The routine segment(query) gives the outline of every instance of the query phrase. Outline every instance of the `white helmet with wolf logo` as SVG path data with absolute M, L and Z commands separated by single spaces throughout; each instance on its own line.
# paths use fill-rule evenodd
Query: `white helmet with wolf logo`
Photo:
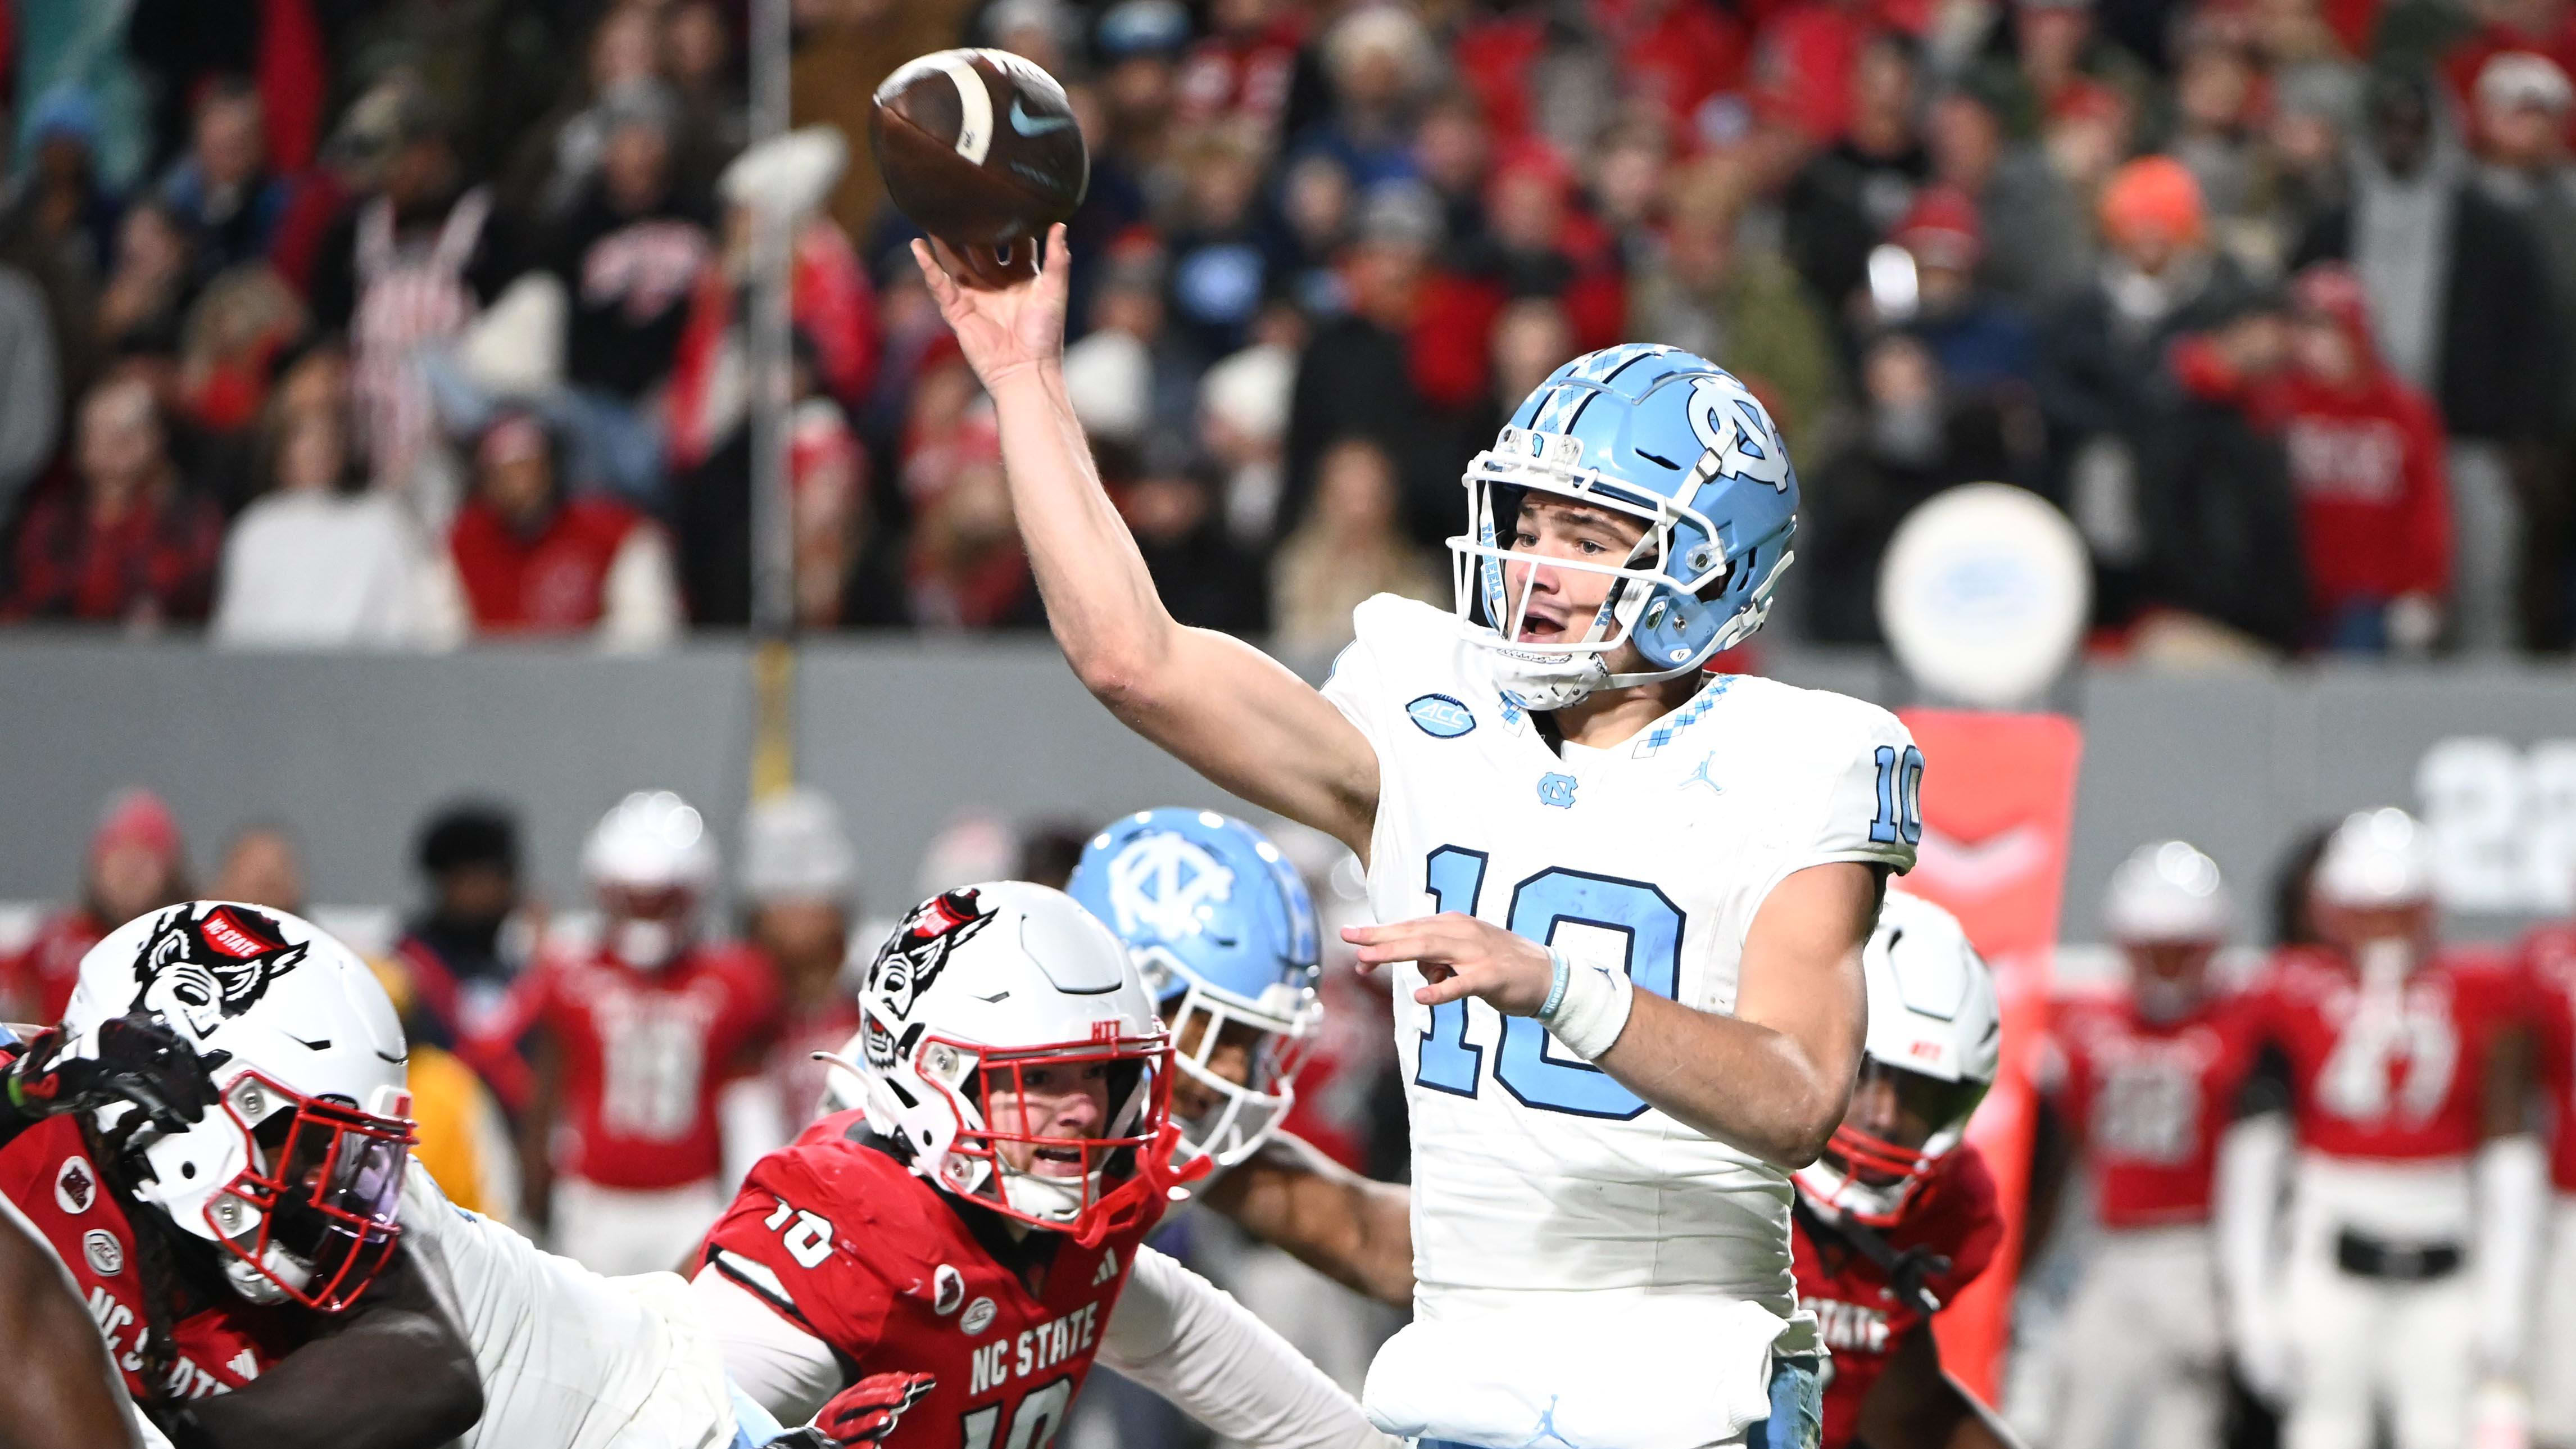
M 61 1027 L 74 1042 L 134 1010 L 153 1012 L 192 1044 L 209 1069 L 218 1100 L 184 1131 L 163 1134 L 121 1105 L 99 1110 L 95 1120 L 135 1198 L 163 1212 L 177 1228 L 225 1248 L 227 1280 L 246 1299 L 337 1311 L 355 1301 L 390 1257 L 400 1230 L 396 1214 L 412 1130 L 406 1084 L 407 1049 L 396 1013 L 375 976 L 349 948 L 297 916 L 241 903 L 198 900 L 161 909 L 124 924 L 85 954 Z
M 855 1075 L 871 1130 L 898 1144 L 917 1176 L 1004 1215 L 1092 1240 L 1128 1222 L 1169 1180 L 1170 1042 L 1129 953 L 1110 931 L 1063 892 L 1028 883 L 999 881 L 943 892 L 912 911 L 876 955 L 860 992 L 859 1060 L 831 1059 Z M 1080 1153 L 1080 1175 L 1049 1176 L 1015 1167 L 999 1148 L 1007 1143 L 1035 1149 L 1040 1140 L 987 1117 L 992 1092 L 1019 1093 L 1023 1070 L 1096 1066 L 1109 1070 L 1107 1116 L 1095 1137 L 1043 1139 L 1046 1151 Z

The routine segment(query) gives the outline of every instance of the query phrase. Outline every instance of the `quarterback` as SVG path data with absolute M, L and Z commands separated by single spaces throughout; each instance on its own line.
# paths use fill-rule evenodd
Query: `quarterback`
M 1818 1416 L 1819 1339 L 1791 1284 L 1789 1173 L 1815 1159 L 1848 1104 L 1865 1032 L 1861 958 L 1887 876 L 1913 864 L 1922 757 L 1891 715 L 1857 701 L 1703 669 L 1760 626 L 1789 555 L 1798 484 L 1772 420 L 1740 382 L 1705 360 L 1664 346 L 1620 346 L 1573 360 L 1546 379 L 1465 473 L 1471 525 L 1457 540 L 1457 614 L 1386 596 L 1361 605 L 1353 644 L 1320 692 L 1243 642 L 1174 622 L 1094 471 L 1060 373 L 1069 252 L 1059 228 L 998 286 L 960 285 L 961 258 L 916 243 L 925 279 L 996 405 L 1014 511 L 1058 640 L 1079 678 L 1127 723 L 1237 795 L 1337 836 L 1366 860 L 1376 925 L 1347 930 L 1363 968 L 1394 968 L 1412 1135 L 1415 1319 L 1375 1360 L 1366 1392 L 1371 1417 L 1391 1432 L 1436 1443 L 1676 1446 L 1809 1443 Z

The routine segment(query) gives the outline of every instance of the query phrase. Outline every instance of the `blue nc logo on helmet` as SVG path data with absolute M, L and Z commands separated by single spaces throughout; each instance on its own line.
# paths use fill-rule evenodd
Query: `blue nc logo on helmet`
M 1494 650 L 1498 678 L 1536 709 L 1561 708 L 1595 689 L 1628 687 L 1683 675 L 1751 635 L 1763 623 L 1790 552 L 1798 505 L 1797 476 L 1772 418 L 1738 379 L 1702 357 L 1664 346 L 1627 344 L 1590 353 L 1558 368 L 1525 399 L 1490 448 L 1473 458 L 1463 480 L 1470 493 L 1470 532 L 1448 541 L 1457 559 L 1458 610 L 1473 640 Z M 1644 531 L 1627 559 L 1579 563 L 1560 559 L 1533 570 L 1514 546 L 1523 502 L 1537 492 L 1635 519 Z M 1613 580 L 1594 617 L 1541 644 L 1522 635 L 1535 575 L 1608 574 Z
M 1293 1100 L 1293 1075 L 1320 1016 L 1317 923 L 1308 887 L 1275 844 L 1244 823 L 1212 811 L 1166 808 L 1132 814 L 1111 824 L 1089 841 L 1066 890 L 1126 942 L 1168 1023 L 1186 1082 L 1176 1085 L 1175 1116 L 1183 1118 L 1184 1153 L 1210 1155 L 1227 1167 L 1256 1151 Z M 1195 1115 L 1182 1109 L 1193 1094 L 1218 1104 Z

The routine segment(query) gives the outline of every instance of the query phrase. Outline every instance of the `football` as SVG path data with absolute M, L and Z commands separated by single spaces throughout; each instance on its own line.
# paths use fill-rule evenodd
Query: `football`
M 1041 67 L 1013 53 L 989 49 L 953 49 L 919 57 L 896 70 L 875 92 L 870 129 L 873 152 L 893 203 L 926 232 L 958 249 L 1003 249 L 1023 238 L 1042 237 L 1047 226 L 1070 217 L 1086 192 L 1088 150 L 1063 87 Z

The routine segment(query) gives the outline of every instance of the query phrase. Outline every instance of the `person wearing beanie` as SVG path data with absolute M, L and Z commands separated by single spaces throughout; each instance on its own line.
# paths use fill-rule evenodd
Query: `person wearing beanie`
M 744 822 L 741 938 L 768 958 L 782 989 L 781 1025 L 761 1071 L 737 1084 L 725 1103 L 727 1156 L 748 1161 L 791 1140 L 814 1118 L 830 1070 L 813 1054 L 839 1051 L 859 1027 L 853 971 L 865 961 L 853 958 L 851 944 L 859 925 L 858 858 L 831 797 L 815 786 L 798 784 L 754 803 Z
M 0 956 L 0 987 L 10 1019 L 49 1024 L 60 1019 L 77 982 L 80 959 L 102 938 L 128 920 L 191 896 L 184 844 L 175 817 L 157 794 L 137 785 L 111 795 L 89 842 L 79 902 L 45 920 L 34 937 L 14 956 Z
M 417 1038 L 445 1047 L 468 1041 L 496 1013 L 524 962 L 524 952 L 507 929 L 524 905 L 519 827 L 514 810 L 496 804 L 469 800 L 444 807 L 422 823 L 414 848 L 414 864 L 428 888 L 428 901 L 393 952 L 419 1005 L 406 1019 L 419 1022 Z M 496 1087 L 511 1095 L 511 1072 L 496 1072 Z

